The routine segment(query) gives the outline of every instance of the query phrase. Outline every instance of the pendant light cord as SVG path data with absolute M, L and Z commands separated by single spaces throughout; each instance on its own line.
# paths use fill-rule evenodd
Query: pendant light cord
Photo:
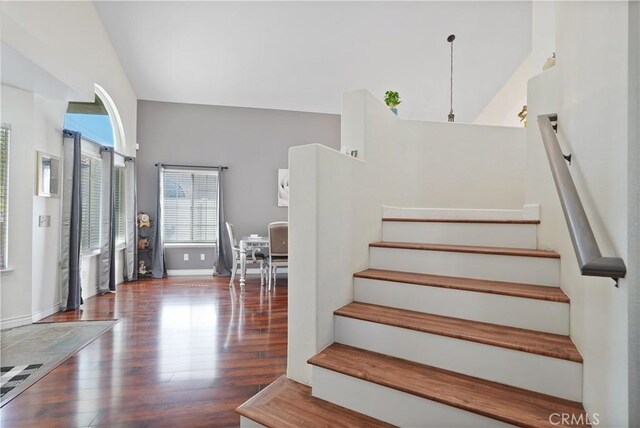
M 453 70 L 454 72 L 453 65 L 453 41 L 450 43 L 451 47 L 451 53 L 450 74 L 450 114 L 454 113 L 453 112 Z

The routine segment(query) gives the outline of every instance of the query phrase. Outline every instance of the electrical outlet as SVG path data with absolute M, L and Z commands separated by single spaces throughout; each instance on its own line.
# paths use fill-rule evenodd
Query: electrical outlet
M 189 261 L 189 255 L 188 253 L 184 253 L 184 261 Z
M 40 215 L 39 218 L 39 227 L 50 227 L 50 215 Z
M 205 255 L 206 254 L 202 253 L 200 255 L 200 260 L 203 261 L 205 260 Z

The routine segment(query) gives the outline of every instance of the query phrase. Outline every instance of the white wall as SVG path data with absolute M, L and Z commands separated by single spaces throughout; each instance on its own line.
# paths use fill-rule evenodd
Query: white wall
M 368 266 L 368 243 L 381 239 L 382 206 L 522 209 L 524 199 L 525 129 L 486 126 L 401 120 L 367 91 L 354 91 L 343 96 L 342 147 L 357 150 L 361 158 L 357 159 L 320 145 L 310 145 L 291 148 L 289 152 L 290 183 L 289 232 L 290 257 L 289 274 L 289 332 L 288 377 L 309 384 L 311 373 L 305 360 L 333 341 L 333 311 L 353 299 L 352 274 Z
M 629 101 L 628 114 L 629 137 L 628 152 L 629 166 L 628 173 L 629 182 L 628 255 L 628 264 L 636 267 L 640 265 L 640 2 L 629 2 Z M 640 403 L 640 285 L 640 272 L 636 269 L 630 269 L 627 276 L 630 286 L 628 290 L 628 301 L 629 313 L 628 317 L 629 359 L 629 403 Z M 630 406 L 629 407 L 629 426 L 640 426 L 640 406 Z
M 58 284 L 60 236 L 60 199 L 35 196 L 35 160 L 37 150 L 60 156 L 62 143 L 62 129 L 67 102 L 93 100 L 94 84 L 98 84 L 107 91 L 115 103 L 123 123 L 125 142 L 119 150 L 135 157 L 136 117 L 137 100 L 92 3 L 88 1 L 73 2 L 1 2 L 0 17 L 2 24 L 2 121 L 12 125 L 12 138 L 10 168 L 9 254 L 12 271 L 2 274 L 0 292 L 2 329 L 31 322 L 58 310 L 61 298 Z M 39 228 L 38 215 L 51 215 L 51 228 Z M 87 290 L 95 289 L 95 282 L 87 285 Z
M 37 320 L 56 312 L 59 310 L 60 294 L 57 285 L 59 278 L 59 262 L 57 257 L 60 246 L 60 222 L 61 198 L 47 198 L 34 195 L 35 186 L 30 190 L 33 199 L 31 268 L 32 272 L 32 319 Z M 67 104 L 63 101 L 57 101 L 47 100 L 35 94 L 35 99 L 32 123 L 34 132 L 33 139 L 30 143 L 32 150 L 42 151 L 61 158 L 62 152 L 60 133 L 62 128 L 59 122 L 61 116 L 65 115 Z M 49 215 L 51 227 L 39 227 L 39 215 Z M 37 172 L 31 171 L 33 176 Z
M 552 179 L 537 125 L 528 127 L 527 202 L 542 203 L 542 222 L 539 228 L 539 247 L 554 249 L 562 254 L 562 287 L 571 298 L 571 336 L 584 358 L 584 405 L 589 412 L 599 413 L 602 426 L 629 426 L 629 406 L 637 406 L 637 402 L 629 402 L 628 337 L 628 292 L 638 287 L 638 256 L 629 251 L 630 224 L 638 228 L 637 212 L 630 211 L 630 190 L 629 177 L 634 177 L 637 192 L 638 170 L 629 171 L 631 145 L 637 145 L 637 141 L 629 142 L 629 83 L 638 77 L 628 75 L 629 60 L 629 4 L 625 2 L 562 2 L 556 4 L 555 44 L 557 51 L 557 66 L 534 77 L 529 83 L 529 109 L 532 120 L 540 113 L 559 112 L 559 138 L 566 152 L 572 153 L 573 161 L 570 170 L 601 249 L 605 255 L 623 257 L 628 269 L 627 279 L 620 280 L 620 288 L 615 288 L 611 279 L 581 277 Z M 635 216 L 633 222 L 628 221 L 631 213 Z
M 31 255 L 32 223 L 24 220 L 24 213 L 31 213 L 33 209 L 33 191 L 35 184 L 35 161 L 32 143 L 34 133 L 31 125 L 34 106 L 34 95 L 28 92 L 1 86 L 1 121 L 12 125 L 10 145 L 9 170 L 9 248 L 8 265 L 11 270 L 0 275 L 1 286 L 0 305 L 3 328 L 31 323 L 31 286 L 32 282 Z
M 518 114 L 527 103 L 527 82 L 531 75 L 531 55 L 529 55 L 496 94 L 474 121 L 474 124 L 507 126 L 522 127 L 525 125 L 520 121 Z
M 531 64 L 531 75 L 534 76 L 542 72 L 542 68 L 546 61 L 556 50 L 556 2 L 552 1 L 538 0 L 532 1 L 532 35 L 531 39 L 532 47 Z
M 4 20 L 10 21 L 14 24 L 2 30 L 2 40 L 12 44 L 17 38 L 22 45 L 17 48 L 37 64 L 81 93 L 93 92 L 93 84 L 97 84 L 104 88 L 114 102 L 122 119 L 125 137 L 124 146 L 118 149 L 124 154 L 135 157 L 137 99 L 134 92 L 92 2 L 87 0 L 70 2 L 61 1 L 39 2 L 2 2 L 0 9 Z M 62 60 L 62 64 L 57 63 L 53 64 L 52 57 Z M 32 39 L 26 40 L 24 33 L 30 35 Z M 87 82 L 91 85 L 88 89 Z

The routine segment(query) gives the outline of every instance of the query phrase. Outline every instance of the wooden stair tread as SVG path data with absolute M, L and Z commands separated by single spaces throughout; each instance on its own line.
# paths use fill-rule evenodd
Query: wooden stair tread
M 489 381 L 353 347 L 334 343 L 307 361 L 313 365 L 407 393 L 522 427 L 553 427 L 549 417 L 555 413 L 566 413 L 576 415 L 576 419 L 582 414 L 582 421 L 586 419 L 585 411 L 580 403 Z M 589 426 L 587 425 L 564 425 L 568 426 Z
M 495 346 L 581 363 L 583 362 L 582 357 L 569 337 L 561 335 L 498 325 L 419 312 L 358 302 L 353 302 L 333 312 L 335 315 L 433 334 Z
M 322 427 L 393 427 L 389 424 L 312 396 L 310 387 L 288 379 L 283 375 L 263 390 L 236 409 L 239 414 L 267 427 L 288 428 L 286 427 L 296 428 L 304 426 L 309 428 Z
M 558 287 L 554 287 L 528 284 L 455 277 L 408 272 L 376 269 L 368 269 L 354 274 L 354 277 L 376 280 L 389 281 L 419 285 L 468 291 L 502 295 L 526 298 L 565 303 L 569 303 L 571 299 Z
M 369 244 L 370 247 L 382 248 L 403 249 L 454 252 L 500 255 L 529 257 L 552 258 L 560 258 L 559 254 L 553 251 L 520 248 L 476 246 L 424 243 L 397 242 L 385 241 L 374 242 Z
M 413 218 L 391 217 L 386 217 L 382 219 L 382 221 L 393 222 L 415 222 L 419 223 L 423 222 L 428 223 L 464 223 L 487 224 L 531 224 L 536 225 L 540 224 L 540 220 L 527 220 L 505 219 L 457 219 L 453 218 L 431 219 Z

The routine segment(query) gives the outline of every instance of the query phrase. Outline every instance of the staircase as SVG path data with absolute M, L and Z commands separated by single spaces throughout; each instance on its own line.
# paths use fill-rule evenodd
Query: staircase
M 369 244 L 370 268 L 354 274 L 355 301 L 335 311 L 335 342 L 308 360 L 313 367 L 313 390 L 282 378 L 239 408 L 243 426 L 385 426 L 389 424 L 406 427 L 589 426 L 582 404 L 582 357 L 569 337 L 569 298 L 559 287 L 561 257 L 557 253 L 537 249 L 536 232 L 538 221 L 521 219 L 425 218 L 416 211 L 406 210 L 402 216 L 383 219 L 382 241 Z

